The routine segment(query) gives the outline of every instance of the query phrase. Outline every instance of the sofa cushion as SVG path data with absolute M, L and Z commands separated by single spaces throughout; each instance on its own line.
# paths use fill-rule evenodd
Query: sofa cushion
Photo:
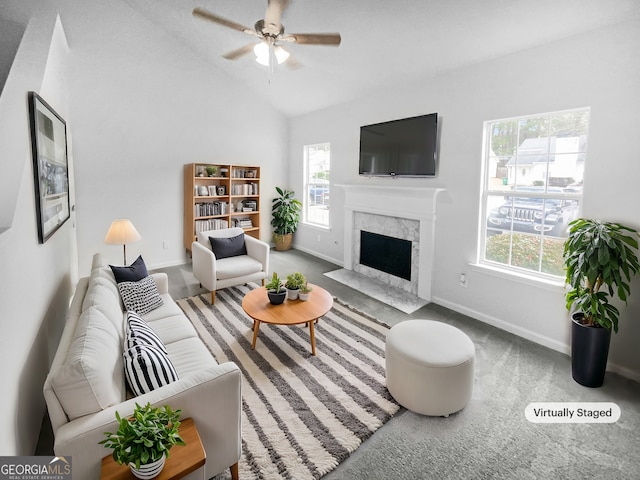
M 159 349 L 150 345 L 137 345 L 124 352 L 125 374 L 129 385 L 132 391 L 138 396 L 174 382 L 178 379 L 178 375 L 171 361 L 167 355 Z
M 121 402 L 125 399 L 125 389 L 120 337 L 114 327 L 96 307 L 88 307 L 79 318 L 71 345 L 64 363 L 52 374 L 51 381 L 53 389 L 70 420 L 99 411 Z
M 137 313 L 143 315 L 163 305 L 163 301 L 159 293 L 153 277 L 148 276 L 141 280 L 134 282 L 122 282 L 117 284 L 126 309 Z
M 245 276 L 262 271 L 262 263 L 255 259 L 247 255 L 243 255 L 234 257 L 223 259 L 216 262 L 216 267 L 217 279 L 220 280 Z
M 143 315 L 144 320 L 148 322 L 152 322 L 158 319 L 162 319 L 170 316 L 179 315 L 184 315 L 183 311 L 179 307 L 168 293 L 160 294 L 163 301 L 163 305 Z
M 167 345 L 186 338 L 199 337 L 193 325 L 182 312 L 181 314 L 169 316 L 152 321 L 148 323 L 165 345 Z
M 117 283 L 126 282 L 136 282 L 148 276 L 148 272 L 145 263 L 140 255 L 131 265 L 121 267 L 110 265 L 109 266 L 112 271 Z
M 197 337 L 184 339 L 167 345 L 168 354 L 181 379 L 193 374 L 198 373 L 208 366 L 217 364 L 216 360 L 202 341 Z
M 238 256 L 247 254 L 245 243 L 244 233 L 233 237 L 223 238 L 209 237 L 210 244 L 216 258 L 218 260 L 225 258 Z
M 126 315 L 127 317 L 126 323 L 127 331 L 124 346 L 124 350 L 128 350 L 137 345 L 151 345 L 160 349 L 163 353 L 167 353 L 165 345 L 152 328 L 139 315 L 129 310 Z

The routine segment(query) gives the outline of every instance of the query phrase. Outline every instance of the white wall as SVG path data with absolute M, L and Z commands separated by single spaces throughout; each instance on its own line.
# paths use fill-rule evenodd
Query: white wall
M 12 206 L 9 216 L 12 220 L 10 228 L 0 235 L 0 355 L 2 394 L 0 398 L 0 409 L 5 416 L 4 434 L 0 436 L 0 455 L 33 454 L 45 408 L 42 387 L 49 366 L 51 349 L 57 345 L 72 288 L 75 229 L 73 219 L 67 222 L 43 246 L 38 243 L 33 175 L 27 108 L 27 90 L 37 90 L 56 111 L 66 119 L 70 118 L 67 99 L 67 83 L 65 75 L 68 53 L 64 29 L 53 12 L 46 5 L 42 5 L 39 12 L 28 24 L 0 98 L 0 143 L 7 154 L 3 156 L 3 173 L 12 184 L 12 188 L 0 190 L 0 203 Z
M 192 162 L 221 162 L 262 165 L 263 205 L 270 206 L 271 193 L 286 164 L 286 122 L 284 117 L 233 80 L 181 45 L 180 41 L 158 28 L 121 1 L 78 6 L 77 2 L 64 0 L 61 4 L 61 15 L 68 31 L 72 55 L 70 72 L 77 202 L 79 264 L 81 276 L 88 274 L 92 253 L 102 252 L 107 263 L 122 264 L 122 246 L 104 245 L 104 237 L 113 219 L 129 218 L 142 236 L 142 241 L 126 246 L 128 263 L 141 253 L 149 267 L 157 267 L 183 263 L 188 260 L 183 245 L 183 165 Z M 268 208 L 262 218 L 262 238 L 270 240 Z M 168 249 L 162 248 L 165 240 L 170 244 Z
M 112 219 L 130 217 L 144 239 L 128 247 L 128 260 L 142 253 L 150 268 L 186 262 L 182 241 L 183 197 L 183 164 L 193 162 L 220 162 L 258 164 L 262 167 L 263 202 L 269 207 L 273 188 L 286 167 L 286 121 L 281 114 L 185 48 L 120 1 L 79 3 L 73 0 L 49 2 L 9 0 L 0 12 L 4 20 L 20 24 L 21 19 L 31 18 L 14 62 L 4 57 L 1 63 L 13 63 L 0 98 L 0 144 L 3 148 L 3 181 L 12 188 L 0 188 L 0 206 L 15 205 L 1 211 L 11 227 L 3 233 L 0 223 L 0 359 L 3 390 L 0 407 L 8 422 L 0 439 L 0 455 L 33 455 L 45 407 L 41 388 L 58 341 L 77 276 L 88 275 L 92 253 L 102 252 L 107 262 L 121 264 L 123 248 L 102 243 Z M 68 122 L 71 176 L 75 187 L 70 193 L 76 209 L 71 219 L 42 246 L 37 238 L 26 91 L 35 90 Z M 270 239 L 269 215 L 262 216 L 263 238 Z M 170 249 L 162 249 L 163 240 L 169 240 Z M 56 24 L 56 9 L 62 19 Z
M 331 142 L 332 184 L 363 184 L 446 188 L 438 202 L 433 296 L 435 302 L 561 351 L 568 352 L 569 326 L 562 288 L 516 281 L 513 276 L 495 276 L 469 265 L 476 261 L 483 121 L 586 106 L 591 106 L 591 117 L 583 215 L 623 222 L 640 229 L 637 207 L 640 202 L 637 128 L 640 112 L 640 62 L 637 52 L 640 47 L 640 25 L 634 20 L 473 66 L 460 69 L 410 85 L 403 84 L 398 71 L 398 88 L 326 110 L 295 118 L 290 121 L 290 187 L 302 193 L 302 145 L 323 142 Z M 441 124 L 439 177 L 431 179 L 377 179 L 359 178 L 357 172 L 360 125 L 438 111 Z M 640 328 L 640 279 L 635 279 L 630 306 L 625 309 L 618 336 L 613 339 L 609 367 L 640 381 L 640 357 L 636 345 Z M 302 225 L 295 237 L 296 247 L 341 263 L 343 258 L 344 193 L 334 186 L 331 192 L 331 231 L 325 231 Z M 468 288 L 459 287 L 458 279 L 461 272 L 467 273 Z

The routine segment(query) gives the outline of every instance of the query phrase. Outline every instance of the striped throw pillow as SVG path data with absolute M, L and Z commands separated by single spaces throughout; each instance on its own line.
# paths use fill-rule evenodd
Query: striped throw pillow
M 149 275 L 141 280 L 136 282 L 124 282 L 118 283 L 118 288 L 126 309 L 135 312 L 141 316 L 163 305 L 163 301 L 158 290 L 153 277 Z
M 149 392 L 178 380 L 178 375 L 172 363 L 166 354 L 156 347 L 149 345 L 137 345 L 127 350 L 124 354 L 125 374 L 130 387 L 136 396 Z
M 137 345 L 151 345 L 156 347 L 166 354 L 168 353 L 166 348 L 163 342 L 149 324 L 136 313 L 132 311 L 127 311 L 127 328 L 124 349 L 125 351 Z

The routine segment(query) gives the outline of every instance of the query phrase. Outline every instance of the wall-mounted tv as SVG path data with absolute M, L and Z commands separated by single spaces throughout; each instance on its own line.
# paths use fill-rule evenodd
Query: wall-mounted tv
M 359 174 L 365 176 L 389 176 L 393 177 L 402 176 L 431 177 L 436 175 L 437 155 L 437 113 L 425 115 L 362 126 L 360 130 L 360 145 Z

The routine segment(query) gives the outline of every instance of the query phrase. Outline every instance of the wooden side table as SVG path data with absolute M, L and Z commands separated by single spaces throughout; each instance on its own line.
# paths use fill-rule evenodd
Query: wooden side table
M 188 418 L 180 422 L 179 432 L 187 446 L 175 446 L 171 448 L 169 456 L 162 471 L 154 480 L 175 480 L 180 479 L 201 467 L 205 464 L 206 456 L 197 428 L 192 418 Z M 131 472 L 129 467 L 125 465 L 119 465 L 113 458 L 111 454 L 102 459 L 100 480 L 137 480 Z M 203 468 L 202 476 L 204 480 L 205 473 Z

